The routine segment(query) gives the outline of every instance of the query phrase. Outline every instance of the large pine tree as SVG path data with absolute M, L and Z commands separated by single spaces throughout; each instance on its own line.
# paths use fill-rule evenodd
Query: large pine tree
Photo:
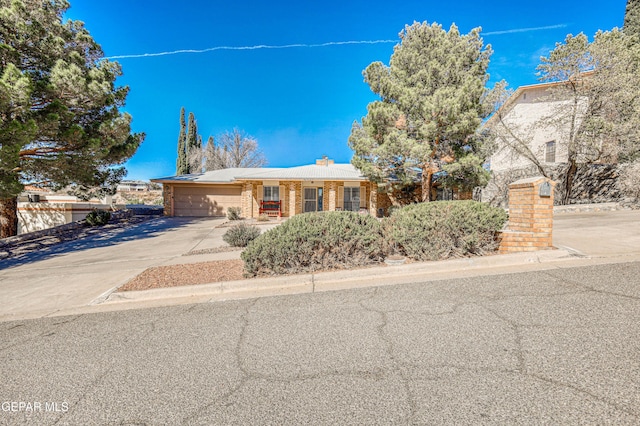
M 480 184 L 486 182 L 486 172 L 481 167 L 482 159 L 478 156 L 473 136 L 481 122 L 483 111 L 481 102 L 488 77 L 487 70 L 492 48 L 484 47 L 479 27 L 462 36 L 454 24 L 447 33 L 438 23 L 430 25 L 425 22 L 407 26 L 400 34 L 401 42 L 395 48 L 388 67 L 378 61 L 368 66 L 364 72 L 365 80 L 381 100 L 368 104 L 368 113 L 361 123 L 354 123 L 348 144 L 354 151 L 352 163 L 373 181 L 383 181 L 393 176 L 408 184 L 421 172 L 423 202 L 431 199 L 434 173 L 450 168 L 449 176 L 458 180 L 458 185 L 473 182 Z
M 124 106 L 128 88 L 115 86 L 116 78 L 122 74 L 118 63 L 104 59 L 103 51 L 80 21 L 63 21 L 64 14 L 70 6 L 67 0 L 1 0 L 0 5 L 0 144 L 0 239 L 17 233 L 17 197 L 27 183 L 57 188 L 73 185 L 110 191 L 112 184 L 124 175 L 124 168 L 112 166 L 121 164 L 133 155 L 144 138 L 144 134 L 132 134 L 130 127 L 131 117 L 119 109 Z
M 640 36 L 640 0 L 627 0 L 626 11 L 624 21 L 624 30 L 625 34 L 631 35 L 635 35 Z

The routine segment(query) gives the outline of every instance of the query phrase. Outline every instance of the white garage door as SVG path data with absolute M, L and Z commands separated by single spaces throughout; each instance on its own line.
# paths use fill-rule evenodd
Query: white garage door
M 174 216 L 196 216 L 200 217 L 211 216 L 225 216 L 227 207 L 240 207 L 241 203 L 241 186 L 231 185 L 212 185 L 200 186 L 182 187 L 174 187 Z

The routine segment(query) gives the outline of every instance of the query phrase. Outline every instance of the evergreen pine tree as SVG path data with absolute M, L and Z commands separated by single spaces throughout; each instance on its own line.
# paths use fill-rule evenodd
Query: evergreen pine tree
M 423 202 L 432 199 L 433 178 L 435 173 L 445 170 L 461 184 L 472 181 L 480 185 L 486 182 L 488 173 L 482 168 L 482 159 L 478 154 L 477 140 L 472 137 L 481 123 L 483 112 L 482 99 L 486 92 L 485 85 L 488 79 L 487 69 L 491 52 L 490 46 L 484 46 L 478 27 L 466 35 L 460 34 L 456 26 L 452 25 L 448 32 L 439 25 L 424 22 L 406 26 L 400 36 L 402 41 L 395 48 L 388 67 L 378 61 L 369 65 L 364 72 L 365 81 L 381 99 L 368 104 L 368 113 L 360 123 L 354 122 L 348 145 L 355 151 L 351 163 L 371 180 L 381 182 L 393 175 L 405 185 L 411 185 L 421 171 Z
M 15 1 L 1 0 L 0 5 L 0 126 L 0 239 L 17 234 L 17 197 L 27 184 L 57 188 L 72 187 L 85 194 L 101 195 L 115 192 L 115 184 L 127 173 L 121 165 L 134 154 L 144 138 L 144 134 L 131 132 L 131 116 L 122 111 L 129 88 L 116 85 L 116 80 L 122 73 L 120 65 L 105 58 L 102 50 L 81 21 L 72 21 L 65 16 L 70 4 L 65 0 L 29 0 Z
M 627 0 L 626 10 L 625 14 L 624 23 L 624 30 L 625 34 L 631 35 L 635 35 L 640 36 L 640 0 Z
M 186 131 L 185 110 L 182 106 L 180 113 L 180 131 L 178 141 L 178 152 L 176 166 L 176 175 L 182 175 L 188 173 L 187 149 L 186 142 Z

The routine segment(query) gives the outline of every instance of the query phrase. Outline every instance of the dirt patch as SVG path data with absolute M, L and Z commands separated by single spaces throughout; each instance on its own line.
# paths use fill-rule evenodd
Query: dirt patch
M 118 292 L 142 290 L 161 288 L 203 284 L 215 282 L 240 280 L 243 279 L 243 261 L 235 259 L 233 260 L 228 260 L 176 265 L 153 267 L 147 269 L 124 285 L 118 289 Z

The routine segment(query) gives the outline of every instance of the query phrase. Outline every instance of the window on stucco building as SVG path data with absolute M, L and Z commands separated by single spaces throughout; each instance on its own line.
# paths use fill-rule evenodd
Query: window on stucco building
M 545 162 L 550 163 L 554 163 L 556 160 L 556 145 L 555 141 L 551 141 L 546 143 L 545 152 Z

